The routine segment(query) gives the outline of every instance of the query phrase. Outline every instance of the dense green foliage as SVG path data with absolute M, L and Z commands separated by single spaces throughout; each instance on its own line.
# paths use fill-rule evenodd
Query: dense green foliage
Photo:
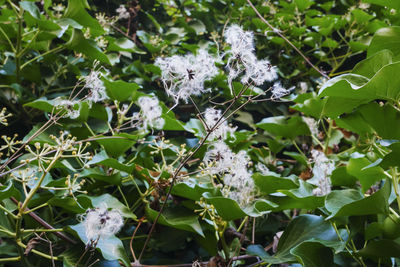
M 196 266 L 235 266 L 293 264 L 308 266 L 398 266 L 400 254 L 400 186 L 400 4 L 396 1 L 370 0 L 300 0 L 252 1 L 258 11 L 274 29 L 261 20 L 246 0 L 153 0 L 137 1 L 63 0 L 25 1 L 0 0 L 0 103 L 0 130 L 3 135 L 0 146 L 0 265 L 9 266 L 111 266 L 192 264 Z M 224 38 L 224 32 L 234 24 L 254 33 L 257 59 L 268 58 L 285 88 L 291 88 L 290 94 L 281 98 L 273 96 L 272 83 L 266 82 L 258 86 L 235 79 L 230 90 L 226 56 L 217 61 L 218 75 L 206 81 L 208 91 L 178 104 L 165 92 L 162 69 L 155 63 L 157 59 L 198 53 L 202 48 L 214 56 L 228 55 L 230 47 Z M 244 154 L 248 164 L 238 161 L 234 167 L 242 166 L 254 182 L 255 189 L 245 200 L 235 195 L 243 189 L 228 186 L 228 172 L 211 172 L 217 163 L 226 160 L 218 154 L 211 163 L 205 160 L 216 143 L 201 116 L 209 107 L 221 109 L 228 121 L 231 130 L 225 139 L 233 160 Z M 105 222 L 114 216 L 124 219 L 122 228 L 101 236 L 103 220 L 95 233 L 88 231 L 90 215 L 98 212 Z M 160 117 L 143 118 L 142 99 L 159 98 Z M 106 90 L 95 92 L 93 82 Z M 319 72 L 304 60 L 303 55 L 309 59 Z M 189 80 L 197 76 L 187 69 Z

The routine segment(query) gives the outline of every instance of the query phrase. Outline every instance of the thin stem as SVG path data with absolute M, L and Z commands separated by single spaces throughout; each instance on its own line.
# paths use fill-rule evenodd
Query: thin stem
M 1 211 L 2 210 L 11 216 L 15 219 L 16 219 L 19 217 L 17 216 L 7 209 L 1 205 L 0 206 Z
M 21 257 L 19 256 L 17 257 L 1 258 L 0 257 L 0 262 L 7 262 L 16 261 L 20 261 L 21 259 Z
M 32 249 L 31 252 L 45 258 L 52 260 L 61 260 L 58 257 L 52 256 L 49 255 L 34 249 Z M 17 241 L 17 244 L 21 247 L 26 249 L 27 247 L 28 246 L 24 244 L 20 241 Z
M 21 232 L 25 233 L 29 233 L 44 232 L 60 232 L 65 230 L 61 228 L 55 229 L 55 228 L 53 229 L 21 229 Z
M 61 46 L 57 46 L 59 47 L 56 47 L 43 53 L 44 54 L 41 54 L 35 57 L 30 60 L 27 61 L 23 64 L 22 64 L 20 68 L 21 70 L 28 65 L 33 62 L 40 58 L 46 56 L 44 55 L 50 54 L 54 52 L 58 52 L 64 49 L 65 48 Z
M 12 50 L 15 54 L 16 52 L 16 50 L 13 44 L 6 33 L 5 32 L 2 28 L 3 27 L 0 27 L 0 31 L 5 37 L 11 47 Z
M 237 101 L 241 96 L 247 89 L 249 85 L 245 85 L 236 97 L 232 98 L 234 99 L 223 113 L 219 119 L 211 129 L 209 130 L 204 138 L 198 142 L 197 146 L 195 146 L 194 150 L 185 157 L 175 171 L 173 175 L 171 184 L 168 191 L 165 199 L 167 200 L 171 194 L 174 185 L 176 181 L 177 176 L 179 175 L 181 170 L 192 157 L 192 156 L 196 154 L 205 143 L 211 134 L 218 126 L 220 122 L 224 117 L 224 116 L 228 111 Z M 153 223 L 147 238 L 138 259 L 139 263 L 140 262 L 152 234 L 154 230 L 156 224 L 164 209 L 166 205 L 167 201 L 164 201 Z

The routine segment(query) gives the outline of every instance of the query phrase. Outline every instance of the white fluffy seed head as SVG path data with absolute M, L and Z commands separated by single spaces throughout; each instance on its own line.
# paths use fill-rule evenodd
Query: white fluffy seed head
M 123 219 L 120 212 L 114 209 L 113 210 L 109 210 L 105 208 L 96 208 L 87 210 L 85 218 L 83 223 L 86 231 L 86 236 L 89 241 L 95 241 L 101 238 L 106 238 L 114 235 L 119 232 L 123 225 Z
M 161 78 L 167 94 L 173 97 L 175 101 L 175 106 L 182 100 L 187 103 L 191 95 L 199 95 L 207 91 L 204 87 L 204 82 L 210 79 L 218 74 L 218 70 L 215 64 L 215 58 L 209 55 L 207 51 L 201 49 L 197 51 L 197 55 L 190 54 L 183 56 L 174 56 L 166 58 L 156 58 L 155 65 L 159 67 L 162 73 Z
M 250 160 L 245 151 L 241 151 L 238 153 L 234 153 L 222 140 L 214 142 L 210 145 L 209 149 L 206 153 L 203 161 L 205 162 L 207 166 L 210 166 L 208 171 L 212 176 L 217 174 L 221 176 L 224 182 L 224 188 L 222 191 L 223 195 L 237 201 L 240 206 L 246 206 L 251 203 L 254 198 L 255 186 L 252 176 L 252 172 L 248 168 Z
M 294 87 L 287 89 L 282 86 L 280 82 L 275 82 L 273 86 L 272 87 L 272 100 L 277 100 L 284 96 L 288 95 L 294 88 Z
M 231 127 L 229 126 L 227 121 L 226 121 L 222 118 L 220 122 L 217 121 L 221 118 L 222 114 L 221 110 L 219 110 L 212 108 L 207 108 L 204 113 L 204 118 L 207 125 L 210 129 L 215 126 L 217 122 L 218 122 L 219 126 L 212 131 L 209 137 L 209 140 L 213 140 L 221 138 L 224 139 L 228 138 L 228 134 L 233 137 L 236 129 L 238 128 L 236 127 Z
M 57 109 L 61 109 L 67 112 L 62 116 L 65 118 L 75 119 L 79 117 L 80 113 L 81 106 L 81 102 L 78 100 L 69 100 L 57 98 L 54 101 L 54 105 Z
M 145 130 L 149 128 L 154 129 L 160 129 L 164 126 L 165 120 L 161 118 L 162 114 L 162 108 L 160 105 L 158 98 L 154 96 L 152 97 L 143 96 L 138 99 L 138 104 L 141 109 L 139 113 L 134 113 L 132 117 L 132 121 L 140 121 L 143 123 L 137 128 Z
M 228 77 L 229 84 L 242 73 L 241 83 L 247 83 L 252 82 L 256 85 L 260 85 L 266 82 L 274 81 L 278 77 L 275 66 L 274 68 L 267 59 L 258 60 L 254 51 L 254 36 L 252 32 L 243 30 L 239 25 L 230 25 L 225 32 L 225 40 L 230 46 L 228 61 L 226 66 L 229 72 Z
M 93 69 L 87 76 L 83 76 L 81 79 L 85 82 L 84 87 L 89 89 L 89 93 L 87 97 L 87 99 L 90 103 L 95 102 L 95 103 L 108 99 L 107 92 L 106 94 L 106 89 L 102 80 L 101 79 L 105 74 L 101 71 L 108 72 L 104 67 L 97 68 L 99 62 L 95 60 L 94 64 Z

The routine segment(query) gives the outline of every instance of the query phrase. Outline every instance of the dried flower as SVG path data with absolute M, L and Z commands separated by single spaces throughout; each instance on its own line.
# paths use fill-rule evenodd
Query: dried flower
M 241 151 L 237 154 L 231 151 L 231 149 L 222 141 L 217 141 L 212 143 L 209 150 L 207 151 L 203 160 L 208 167 L 208 171 L 212 176 L 217 174 L 223 177 L 224 185 L 222 192 L 225 196 L 235 200 L 242 206 L 245 206 L 251 203 L 254 198 L 255 187 L 251 171 L 249 171 L 248 166 L 250 164 L 250 160 L 245 151 Z
M 210 90 L 204 89 L 204 81 L 208 80 L 218 74 L 218 70 L 215 65 L 215 60 L 206 50 L 201 49 L 197 51 L 197 55 L 189 54 L 185 56 L 174 56 L 166 58 L 157 58 L 154 64 L 162 70 L 161 80 L 163 81 L 167 94 L 173 97 L 175 101 L 175 107 L 178 103 L 180 99 L 187 103 L 190 96 L 193 95 L 199 95 Z
M 120 212 L 114 209 L 110 210 L 106 208 L 96 208 L 87 210 L 83 221 L 86 232 L 86 236 L 89 242 L 96 241 L 101 238 L 106 238 L 114 235 L 119 232 L 123 225 L 123 219 Z
M 89 89 L 89 93 L 86 99 L 90 102 L 88 103 L 94 102 L 96 103 L 104 100 L 108 98 L 104 84 L 101 78 L 105 76 L 105 73 L 101 72 L 103 71 L 107 73 L 109 72 L 104 68 L 103 67 L 97 68 L 99 61 L 95 61 L 94 64 L 93 69 L 87 76 L 83 76 L 81 79 L 85 81 L 85 83 L 84 88 L 88 88 Z
M 289 94 L 294 88 L 295 87 L 292 87 L 288 89 L 283 88 L 280 82 L 275 82 L 273 86 L 272 87 L 272 100 L 277 100 L 284 96 Z
M 74 101 L 57 98 L 54 101 L 54 105 L 57 109 L 61 109 L 66 111 L 66 112 L 62 117 L 66 118 L 75 119 L 79 117 L 80 113 L 81 106 L 81 102 L 77 100 L 74 100 Z
M 275 67 L 272 66 L 268 60 L 258 60 L 254 52 L 254 36 L 252 32 L 244 31 L 239 25 L 230 25 L 225 32 L 225 40 L 230 45 L 229 58 L 228 56 L 227 68 L 229 72 L 228 78 L 230 85 L 233 79 L 234 79 L 244 72 L 241 81 L 243 83 L 247 83 L 251 80 L 254 84 L 259 85 L 267 81 L 272 81 L 278 78 Z
M 231 127 L 229 126 L 227 121 L 223 119 L 218 123 L 220 125 L 212 131 L 209 137 L 210 140 L 214 140 L 219 138 L 226 139 L 228 136 L 228 132 L 232 137 L 237 127 Z M 222 114 L 221 110 L 217 110 L 213 108 L 207 108 L 204 114 L 205 122 L 210 129 L 215 126 L 215 125 L 219 120 L 221 118 Z
M 162 114 L 162 109 L 159 103 L 158 98 L 154 96 L 150 97 L 145 96 L 138 99 L 138 104 L 141 108 L 140 112 L 137 112 L 132 115 L 132 121 L 138 121 L 142 123 L 137 128 L 145 130 L 149 128 L 155 129 L 160 129 L 164 126 L 165 120 L 161 118 Z

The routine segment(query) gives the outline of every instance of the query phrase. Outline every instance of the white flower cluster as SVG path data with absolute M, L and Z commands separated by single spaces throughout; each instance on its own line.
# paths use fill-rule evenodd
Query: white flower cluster
M 207 91 L 204 87 L 204 81 L 208 80 L 217 75 L 219 71 L 215 65 L 215 60 L 206 50 L 201 49 L 197 51 L 197 55 L 189 54 L 185 56 L 179 56 L 175 55 L 167 58 L 156 58 L 155 65 L 159 67 L 162 72 L 161 79 L 164 85 L 167 94 L 173 97 L 175 101 L 175 107 L 178 103 L 180 99 L 187 103 L 190 96 L 193 95 L 199 95 Z
M 217 121 L 219 125 L 219 126 L 212 131 L 209 137 L 210 140 L 214 140 L 220 138 L 225 139 L 228 137 L 228 133 L 232 136 L 234 136 L 234 133 L 237 127 L 233 127 L 229 126 L 227 121 L 222 118 L 220 122 L 218 122 L 220 119 L 222 115 L 222 114 L 221 110 L 219 110 L 212 108 L 207 108 L 204 113 L 204 116 L 205 122 L 210 129 L 216 125 Z
M 227 66 L 229 73 L 228 78 L 230 82 L 237 77 L 243 72 L 245 72 L 241 79 L 242 84 L 251 81 L 256 85 L 260 85 L 266 81 L 272 81 L 277 79 L 277 75 L 276 68 L 272 66 L 268 60 L 258 60 L 254 52 L 254 36 L 252 32 L 244 31 L 239 25 L 231 25 L 226 30 L 224 35 L 227 43 L 230 44 L 230 55 L 228 59 Z
M 251 203 L 254 198 L 255 186 L 252 176 L 252 172 L 247 168 L 250 163 L 250 160 L 245 151 L 240 151 L 239 153 L 235 153 L 222 141 L 217 141 L 212 143 L 203 160 L 208 167 L 211 175 L 219 175 L 223 177 L 224 187 L 222 191 L 225 196 L 235 200 L 242 206 L 245 206 Z
M 133 113 L 132 118 L 132 122 L 137 121 L 141 122 L 138 127 L 140 129 L 145 130 L 149 128 L 155 129 L 160 129 L 164 126 L 165 120 L 161 117 L 162 113 L 162 109 L 159 103 L 158 98 L 154 96 L 150 97 L 145 96 L 138 99 L 138 104 L 141 110 L 138 112 Z
M 116 11 L 118 15 L 118 19 L 129 19 L 130 15 L 125 6 L 124 5 L 120 5 L 116 10 Z
M 313 190 L 313 194 L 317 196 L 323 196 L 329 194 L 331 191 L 331 184 L 330 177 L 332 173 L 335 168 L 333 161 L 329 160 L 323 152 L 316 150 L 312 150 L 311 152 L 314 163 L 313 172 L 314 176 L 312 179 L 318 187 Z
M 100 62 L 96 61 L 94 63 L 93 69 L 87 76 L 83 76 L 81 79 L 85 82 L 84 87 L 89 89 L 89 93 L 87 97 L 87 99 L 91 105 L 92 101 L 93 102 L 97 103 L 106 99 L 108 99 L 108 97 L 106 93 L 106 89 L 102 80 L 100 79 L 106 74 L 102 71 L 108 72 L 107 70 L 102 67 L 98 68 L 97 67 L 98 63 Z
M 115 210 L 109 210 L 106 208 L 93 208 L 95 209 L 90 209 L 86 211 L 86 215 L 84 217 L 84 225 L 87 239 L 91 242 L 95 242 L 101 238 L 106 238 L 114 235 L 119 232 L 123 225 L 123 219 L 119 211 L 114 209 Z

